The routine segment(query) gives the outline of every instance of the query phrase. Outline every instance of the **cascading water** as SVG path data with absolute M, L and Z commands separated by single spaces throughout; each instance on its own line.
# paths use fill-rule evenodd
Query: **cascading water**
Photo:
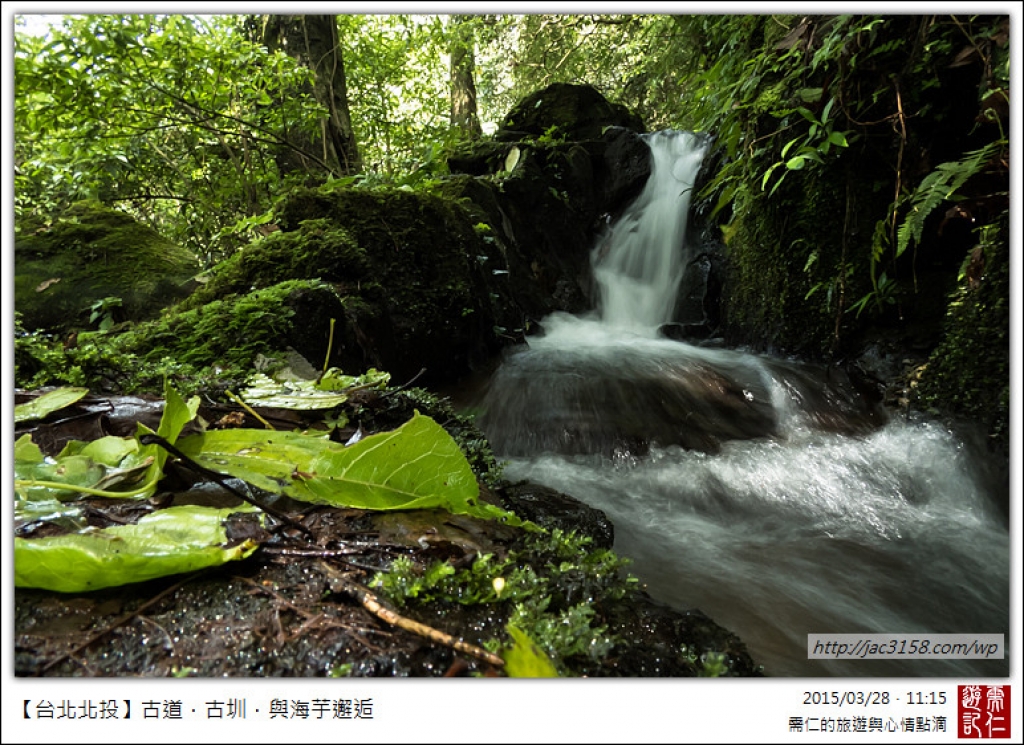
M 689 206 L 695 179 L 704 155 L 706 141 L 689 133 L 665 131 L 649 135 L 647 139 L 652 151 L 651 173 L 645 188 L 629 210 L 607 232 L 594 255 L 593 271 L 600 292 L 602 321 L 612 327 L 628 329 L 636 333 L 652 335 L 659 325 L 670 320 L 687 257 L 683 252 Z
M 684 251 L 689 195 L 703 154 L 704 140 L 688 133 L 664 132 L 646 136 L 652 151 L 652 173 L 644 192 L 594 248 L 594 272 L 600 294 L 600 314 L 580 318 L 558 313 L 542 321 L 546 334 L 508 358 L 491 380 L 480 421 L 511 479 L 528 479 L 557 489 L 605 511 L 616 526 L 616 551 L 633 559 L 632 569 L 653 596 L 681 610 L 698 608 L 740 636 L 768 675 L 1006 676 L 1009 660 L 808 660 L 808 633 L 1003 633 L 1009 642 L 1009 541 L 1007 524 L 994 504 L 1003 485 L 984 478 L 968 445 L 938 423 L 884 418 L 832 371 L 728 350 L 703 348 L 657 337 L 658 325 L 670 320 L 687 257 Z

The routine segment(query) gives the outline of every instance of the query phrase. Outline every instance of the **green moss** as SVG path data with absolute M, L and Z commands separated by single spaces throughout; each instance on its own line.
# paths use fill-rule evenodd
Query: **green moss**
M 120 298 L 126 319 L 154 317 L 162 307 L 183 296 L 182 285 L 198 271 L 198 261 L 190 252 L 172 243 L 126 214 L 95 203 L 81 203 L 68 210 L 50 226 L 30 232 L 20 231 L 16 238 L 15 302 L 27 327 L 65 330 L 90 328 L 90 305 L 104 298 Z
M 917 404 L 937 411 L 971 418 L 983 424 L 994 441 L 1005 448 L 1009 442 L 1010 361 L 1010 247 L 1008 217 L 1004 214 L 1000 222 L 982 235 L 981 249 L 984 255 L 985 273 L 974 288 L 964 277 L 952 296 L 946 316 L 946 334 L 931 356 L 917 389 Z
M 325 349 L 328 341 L 329 313 L 341 314 L 341 304 L 332 288 L 316 281 L 294 280 L 240 295 L 215 300 L 195 309 L 168 313 L 159 319 L 138 324 L 120 334 L 78 334 L 77 345 L 65 347 L 50 336 L 22 333 L 16 337 L 16 384 L 32 388 L 53 383 L 68 383 L 102 388 L 117 387 L 124 391 L 161 390 L 163 376 L 170 375 L 186 393 L 216 381 L 226 382 L 248 376 L 256 356 L 283 353 L 288 345 L 299 347 L 305 334 Z M 297 326 L 295 305 L 311 299 L 326 309 L 323 329 L 309 328 L 308 322 Z
M 289 279 L 319 279 L 336 280 L 342 284 L 346 278 L 353 287 L 368 276 L 370 272 L 365 250 L 359 246 L 345 228 L 325 218 L 303 220 L 296 231 L 277 232 L 240 250 L 211 270 L 204 285 L 182 304 L 182 308 L 194 308 L 229 294 L 267 287 Z
M 435 561 L 421 567 L 407 557 L 396 558 L 387 572 L 379 572 L 370 583 L 395 604 L 402 607 L 432 605 L 494 605 L 506 619 L 499 627 L 510 621 L 527 633 L 552 659 L 561 674 L 572 674 L 582 660 L 600 662 L 620 640 L 601 623 L 598 610 L 602 602 L 621 599 L 636 586 L 636 579 L 622 573 L 628 561 L 605 549 L 592 549 L 591 539 L 557 530 L 527 536 L 522 545 L 501 558 L 488 554 L 478 556 L 468 568 L 457 570 L 446 562 Z M 496 653 L 503 645 L 505 640 L 493 639 L 483 645 Z
M 873 210 L 884 202 L 875 192 L 871 169 L 860 166 L 857 153 L 845 156 L 829 169 L 790 172 L 774 195 L 749 182 L 737 191 L 733 222 L 725 231 L 728 263 L 725 295 L 728 334 L 734 341 L 777 352 L 823 358 L 843 353 L 869 318 L 849 312 L 854 302 L 871 288 L 868 262 Z

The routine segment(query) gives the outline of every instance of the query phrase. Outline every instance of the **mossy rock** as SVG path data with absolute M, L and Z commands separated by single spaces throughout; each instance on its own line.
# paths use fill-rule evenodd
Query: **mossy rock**
M 609 102 L 600 92 L 591 86 L 562 83 L 556 83 L 525 97 L 508 113 L 495 136 L 496 141 L 521 140 L 524 136 L 562 138 L 570 140 L 584 140 L 600 138 L 609 127 L 623 127 L 639 132 L 645 132 L 643 121 L 623 105 Z
M 117 344 L 123 351 L 132 353 L 145 363 L 154 363 L 164 358 L 198 367 L 249 368 L 258 354 L 270 355 L 284 351 L 290 346 L 311 360 L 321 361 L 329 341 L 331 316 L 340 316 L 344 312 L 341 300 L 330 286 L 317 281 L 294 280 L 213 301 L 196 308 L 168 314 L 158 320 L 140 324 L 119 338 Z M 320 318 L 320 323 L 310 323 L 312 317 Z
M 191 310 L 213 300 L 293 279 L 321 280 L 331 285 L 343 301 L 332 362 L 352 373 L 371 366 L 390 370 L 398 379 L 411 377 L 425 366 L 433 380 L 450 380 L 466 372 L 474 360 L 486 358 L 497 349 L 490 292 L 483 277 L 484 265 L 498 249 L 484 241 L 474 228 L 475 220 L 461 203 L 434 195 L 397 189 L 298 189 L 279 205 L 276 218 L 281 231 L 248 246 L 212 269 L 207 283 L 181 306 Z M 329 318 L 301 318 L 298 326 L 328 328 Z
M 15 305 L 26 328 L 64 331 L 90 328 L 91 305 L 106 298 L 121 298 L 117 320 L 136 320 L 154 317 L 163 308 L 187 294 L 183 286 L 199 269 L 199 262 L 192 253 L 164 238 L 152 229 L 124 213 L 93 202 L 83 202 L 67 210 L 51 226 L 17 235 L 15 242 Z
M 982 424 L 993 445 L 1005 450 L 1009 448 L 1010 390 L 1010 247 L 1008 215 L 1004 215 L 994 238 L 973 250 L 971 257 L 983 264 L 984 273 L 972 281 L 965 277 L 952 295 L 946 316 L 944 337 L 932 354 L 922 374 L 915 398 L 918 405 L 956 416 L 968 417 Z

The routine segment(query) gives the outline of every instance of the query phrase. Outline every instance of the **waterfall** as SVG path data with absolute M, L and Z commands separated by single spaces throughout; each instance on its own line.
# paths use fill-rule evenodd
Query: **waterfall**
M 630 208 L 601 238 L 592 256 L 593 274 L 599 289 L 601 318 L 605 324 L 652 336 L 661 324 L 670 321 L 684 268 L 690 257 L 684 248 L 691 196 L 707 143 L 706 139 L 687 132 L 664 131 L 644 136 L 652 151 L 651 173 L 642 192 Z
M 701 138 L 680 132 L 648 135 L 654 165 L 646 190 L 598 242 L 592 257 L 601 313 L 578 317 L 558 312 L 541 321 L 546 333 L 508 356 L 490 381 L 479 421 L 512 480 L 526 479 L 557 489 L 606 512 L 615 526 L 617 552 L 633 560 L 632 569 L 654 597 L 683 611 L 696 607 L 739 635 L 768 675 L 1008 676 L 1009 660 L 808 660 L 806 644 L 808 633 L 1004 633 L 1009 640 L 1009 533 L 999 506 L 1009 486 L 987 475 L 983 451 L 940 424 L 901 416 L 889 420 L 834 370 L 732 350 L 704 348 L 657 337 L 657 327 L 670 319 L 685 266 L 686 219 L 693 183 L 704 150 Z

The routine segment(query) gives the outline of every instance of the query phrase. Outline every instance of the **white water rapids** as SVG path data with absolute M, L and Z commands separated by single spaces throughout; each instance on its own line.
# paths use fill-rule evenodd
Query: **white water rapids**
M 529 348 L 509 356 L 491 382 L 481 422 L 512 480 L 525 479 L 558 489 L 606 512 L 616 528 L 616 551 L 634 561 L 631 568 L 655 598 L 681 610 L 697 608 L 740 636 L 768 676 L 1007 676 L 1009 660 L 808 660 L 807 633 L 1004 633 L 1009 640 L 1009 541 L 1007 523 L 995 505 L 1006 483 L 986 476 L 982 454 L 939 423 L 895 418 L 880 426 L 821 427 L 821 411 L 836 403 L 836 394 L 815 398 L 814 369 L 737 351 L 707 349 L 656 337 L 659 324 L 670 320 L 687 257 L 684 251 L 689 196 L 703 153 L 703 140 L 684 132 L 647 135 L 653 154 L 652 173 L 644 192 L 595 248 L 594 269 L 600 292 L 599 314 L 584 318 L 558 314 L 543 321 L 545 336 L 529 339 Z M 646 427 L 652 432 L 700 428 L 683 447 L 654 440 L 649 452 L 638 454 L 627 441 Z M 718 403 L 702 408 L 699 395 L 710 392 Z M 613 439 L 625 427 L 627 446 Z M 675 389 L 685 389 L 687 397 L 672 398 Z

